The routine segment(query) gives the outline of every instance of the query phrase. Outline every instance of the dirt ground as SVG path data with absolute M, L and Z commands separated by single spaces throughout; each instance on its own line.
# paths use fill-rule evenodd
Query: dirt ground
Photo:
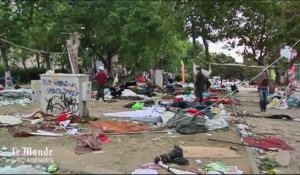
M 270 119 L 264 117 L 276 114 L 282 114 L 287 115 L 294 119 L 296 118 L 300 118 L 300 109 L 288 109 L 284 110 L 274 109 L 269 109 L 265 112 L 260 112 L 258 100 L 259 100 L 258 93 L 254 93 L 255 89 L 241 89 L 241 91 L 236 98 L 240 100 L 241 105 L 237 105 L 237 110 L 243 111 L 247 111 L 249 113 L 254 113 L 262 117 L 253 117 L 249 116 L 244 118 L 247 122 L 249 124 L 254 126 L 254 133 L 272 133 L 272 136 L 278 137 L 284 140 L 293 147 L 295 148 L 295 151 L 290 152 L 291 158 L 289 167 L 277 168 L 284 174 L 300 174 L 300 163 L 299 165 L 300 157 L 300 139 L 299 122 L 294 121 L 290 121 L 279 119 Z M 300 95 L 299 93 L 294 95 Z
M 111 142 L 103 146 L 103 153 L 90 153 L 78 155 L 74 152 L 75 146 L 75 140 L 72 136 L 56 137 L 33 136 L 31 137 L 12 137 L 3 126 L 0 130 L 0 146 L 6 146 L 9 150 L 15 147 L 31 147 L 35 149 L 41 149 L 47 147 L 53 150 L 53 159 L 58 162 L 60 170 L 65 173 L 96 173 L 108 174 L 117 173 L 119 174 L 130 173 L 144 163 L 153 162 L 154 158 L 159 155 L 171 151 L 175 144 L 181 146 L 201 146 L 230 148 L 231 144 L 208 141 L 207 138 L 212 136 L 209 136 L 205 133 L 190 135 L 181 135 L 177 133 L 170 134 L 163 133 L 115 136 L 108 136 Z M 203 163 L 197 164 L 194 159 L 189 159 L 191 166 L 195 168 L 200 168 L 211 161 L 221 161 L 228 165 L 235 165 L 246 173 L 253 173 L 244 147 L 235 145 L 239 151 L 237 153 L 242 156 L 238 158 L 224 158 L 220 159 L 206 158 L 199 158 Z M 90 116 L 101 118 L 103 112 L 114 112 L 127 110 L 123 106 L 131 101 L 119 100 L 118 102 L 108 103 L 98 101 L 94 101 L 89 104 L 90 110 Z M 16 105 L 0 107 L 0 114 L 14 113 L 28 114 L 39 110 L 39 104 L 29 104 L 27 107 Z M 214 137 L 237 142 L 240 138 L 235 126 L 232 126 L 225 131 L 215 131 L 209 133 Z M 167 171 L 160 169 L 160 173 L 167 173 Z

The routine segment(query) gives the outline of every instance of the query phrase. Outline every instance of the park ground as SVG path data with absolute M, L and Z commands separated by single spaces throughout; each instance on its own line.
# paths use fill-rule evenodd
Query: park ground
M 247 174 L 254 173 L 251 164 L 251 157 L 244 146 L 234 145 L 229 143 L 217 142 L 212 142 L 207 140 L 208 136 L 236 142 L 239 142 L 240 138 L 239 134 L 235 125 L 231 125 L 229 129 L 190 135 L 181 135 L 175 132 L 171 134 L 167 133 L 144 134 L 124 135 L 109 135 L 110 142 L 104 145 L 102 152 L 98 153 L 90 153 L 78 155 L 74 152 L 76 142 L 72 136 L 54 137 L 37 136 L 27 137 L 12 137 L 5 127 L 0 128 L 0 146 L 4 146 L 8 148 L 29 146 L 36 149 L 47 147 L 53 150 L 53 159 L 58 162 L 60 171 L 66 173 L 97 173 L 110 174 L 114 173 L 126 174 L 130 173 L 144 163 L 153 162 L 154 158 L 159 155 L 170 151 L 175 144 L 181 146 L 200 146 L 229 148 L 233 146 L 237 147 L 237 152 L 242 157 L 234 158 L 197 158 L 189 159 L 190 163 L 193 168 L 203 168 L 203 166 L 211 161 L 221 161 L 226 164 L 236 166 Z M 257 117 L 245 116 L 241 116 L 241 120 L 245 121 L 254 127 L 254 131 L 258 133 L 272 133 L 279 136 L 296 149 L 291 155 L 291 161 L 289 167 L 279 168 L 283 173 L 300 173 L 300 165 L 297 163 L 300 159 L 300 133 L 298 130 L 299 122 L 265 118 L 266 116 L 274 114 L 284 114 L 289 115 L 293 118 L 297 118 L 300 110 L 296 109 L 279 110 L 277 109 L 270 109 L 265 113 L 259 112 L 258 95 L 254 89 L 242 88 L 237 96 L 238 102 L 236 106 L 237 111 L 246 111 L 250 114 L 253 113 Z M 90 116 L 102 119 L 102 113 L 122 111 L 126 110 L 123 106 L 131 101 L 119 100 L 117 102 L 109 103 L 98 101 L 93 101 L 89 103 Z M 0 114 L 14 113 L 29 114 L 40 110 L 39 104 L 32 104 L 25 106 L 16 105 L 8 106 L 0 106 Z M 196 163 L 195 159 L 201 159 L 202 164 Z M 168 173 L 161 168 L 160 173 Z

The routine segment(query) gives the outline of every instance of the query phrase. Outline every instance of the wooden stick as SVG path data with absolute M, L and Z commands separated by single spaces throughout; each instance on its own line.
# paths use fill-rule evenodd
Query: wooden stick
M 152 134 L 159 133 L 166 133 L 169 131 L 137 131 L 135 132 L 131 132 L 117 133 L 103 133 L 106 135 L 123 135 L 138 134 L 150 134 L 154 133 Z M 170 131 L 173 132 L 175 131 Z
M 173 132 L 175 132 L 175 130 L 170 130 L 168 131 L 141 131 L 131 132 L 115 133 L 107 133 L 103 132 L 102 134 L 107 135 L 124 135 L 139 134 L 151 134 L 162 133 L 166 133 L 170 131 Z M 91 134 L 93 133 L 82 133 L 81 135 Z

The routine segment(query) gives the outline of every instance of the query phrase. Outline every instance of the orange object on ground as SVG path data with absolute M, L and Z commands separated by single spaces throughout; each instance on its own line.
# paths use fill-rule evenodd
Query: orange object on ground
M 89 121 L 89 124 L 92 126 L 103 130 L 103 132 L 110 133 L 122 133 L 136 131 L 142 131 L 148 129 L 148 126 L 144 124 L 139 123 L 135 123 L 127 121 Z

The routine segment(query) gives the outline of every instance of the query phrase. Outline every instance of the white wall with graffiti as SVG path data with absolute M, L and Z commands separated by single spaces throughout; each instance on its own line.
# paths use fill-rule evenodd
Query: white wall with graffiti
M 90 81 L 88 75 L 78 74 L 41 74 L 41 107 L 42 111 L 48 114 L 58 114 L 64 111 L 73 112 L 80 116 L 85 115 L 85 105 L 82 99 L 82 83 Z

